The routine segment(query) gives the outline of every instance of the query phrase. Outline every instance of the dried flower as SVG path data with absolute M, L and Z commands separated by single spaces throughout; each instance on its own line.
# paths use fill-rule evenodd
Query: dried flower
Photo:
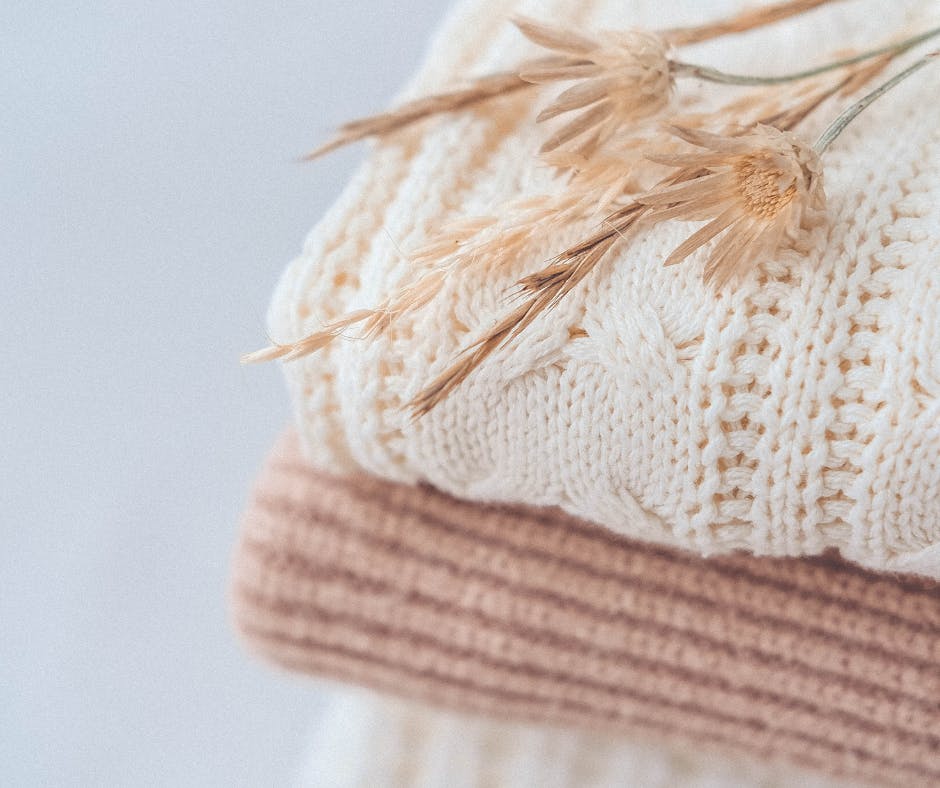
M 563 91 L 537 118 L 539 123 L 577 110 L 577 115 L 554 133 L 542 147 L 541 152 L 548 152 L 573 141 L 582 140 L 581 149 L 591 150 L 606 140 L 617 128 L 651 117 L 665 108 L 670 100 L 673 84 L 666 40 L 655 33 L 637 30 L 607 31 L 590 36 L 551 26 L 526 18 L 518 18 L 513 21 L 527 39 L 560 55 L 562 60 L 553 67 L 526 68 L 519 73 L 523 79 L 539 84 L 574 80 L 574 85 Z M 586 146 L 583 139 L 590 134 Z
M 719 288 L 751 266 L 757 259 L 774 256 L 785 236 L 792 235 L 802 226 L 807 209 L 822 209 L 825 204 L 821 164 L 818 154 L 791 132 L 761 125 L 740 136 L 727 137 L 679 127 L 670 127 L 674 135 L 703 150 L 699 153 L 649 157 L 662 164 L 696 172 L 690 178 L 656 188 L 637 198 L 637 202 L 652 208 L 645 221 L 654 223 L 669 219 L 695 221 L 710 220 L 671 253 L 664 264 L 671 265 L 681 262 L 702 246 L 718 237 L 705 266 L 704 280 Z
M 552 57 L 526 61 L 513 70 L 466 79 L 462 87 L 409 101 L 389 111 L 351 121 L 343 125 L 333 137 L 305 156 L 304 160 L 311 160 L 351 143 L 372 137 L 383 137 L 414 125 L 431 117 L 452 112 L 471 110 L 486 102 L 531 88 L 540 80 L 535 78 L 544 70 L 556 69 L 562 61 L 570 61 L 570 56 Z M 672 45 L 683 45 L 696 43 L 765 26 L 839 0 L 784 0 L 779 3 L 755 10 L 747 10 L 728 18 L 696 26 L 677 28 L 663 32 L 660 39 Z M 575 71 L 570 78 L 585 76 Z M 521 78 L 520 73 L 529 75 L 529 80 Z
M 488 270 L 504 261 L 518 258 L 526 247 L 543 242 L 546 230 L 556 227 L 566 228 L 579 222 L 595 220 L 609 212 L 617 199 L 635 187 L 635 167 L 643 162 L 639 140 L 627 139 L 619 155 L 598 154 L 589 159 L 577 154 L 559 151 L 546 156 L 546 163 L 567 175 L 566 187 L 558 193 L 538 195 L 512 201 L 500 208 L 499 215 L 464 218 L 448 225 L 429 243 L 407 255 L 415 274 L 373 309 L 358 310 L 342 316 L 313 333 L 293 342 L 277 343 L 242 356 L 242 363 L 254 363 L 280 359 L 291 361 L 319 351 L 357 325 L 361 326 L 360 337 L 373 338 L 392 328 L 397 320 L 429 303 L 440 291 L 449 276 L 465 275 L 472 270 Z
M 870 62 L 876 68 L 905 51 L 939 34 L 939 27 L 904 40 L 797 72 L 773 75 L 738 74 L 671 59 L 667 38 L 659 34 L 637 30 L 608 31 L 590 35 L 552 26 L 526 18 L 517 18 L 514 23 L 527 38 L 555 53 L 556 62 L 523 69 L 520 73 L 522 79 L 540 84 L 559 82 L 574 82 L 539 113 L 537 121 L 542 122 L 573 113 L 577 113 L 550 136 L 541 149 L 542 154 L 568 146 L 581 153 L 591 155 L 620 129 L 634 125 L 658 114 L 668 106 L 676 79 L 689 78 L 740 86 L 782 85 L 812 79 L 826 73 Z

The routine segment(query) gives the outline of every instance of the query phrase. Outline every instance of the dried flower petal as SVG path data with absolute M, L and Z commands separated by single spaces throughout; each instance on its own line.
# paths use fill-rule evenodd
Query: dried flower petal
M 823 209 L 825 202 L 821 163 L 815 151 L 792 133 L 761 124 L 743 135 L 729 137 L 678 127 L 669 129 L 674 135 L 701 149 L 700 153 L 649 157 L 660 163 L 690 172 L 677 183 L 674 179 L 635 199 L 652 209 L 645 220 L 654 223 L 673 218 L 694 221 L 710 220 L 673 251 L 665 261 L 666 266 L 678 263 L 717 237 L 705 267 L 704 279 L 719 288 L 745 271 L 761 258 L 773 257 L 785 238 L 800 231 L 807 211 Z
M 530 40 L 568 59 L 551 68 L 523 69 L 520 77 L 539 83 L 577 80 L 576 84 L 562 93 L 537 116 L 540 122 L 571 112 L 580 111 L 576 117 L 552 135 L 540 152 L 548 152 L 593 132 L 594 138 L 591 148 L 599 146 L 619 128 L 653 116 L 665 108 L 670 99 L 673 85 L 667 42 L 658 34 L 638 30 L 606 31 L 591 37 L 525 18 L 516 18 L 514 23 Z
M 541 47 L 559 52 L 566 55 L 581 56 L 587 55 L 596 48 L 596 43 L 593 39 L 570 30 L 550 25 L 531 18 L 521 16 L 514 19 L 514 23 L 527 38 Z
M 532 22 L 531 35 L 548 48 L 567 53 L 556 57 L 524 62 L 514 71 L 481 76 L 470 80 L 464 87 L 416 99 L 386 112 L 348 122 L 329 140 L 303 158 L 311 160 L 351 143 L 370 137 L 383 137 L 440 114 L 473 109 L 490 100 L 529 88 L 535 83 L 585 78 L 602 74 L 602 66 L 585 61 L 571 61 L 581 47 L 588 48 L 586 39 L 567 31 L 562 31 Z M 726 19 L 691 27 L 662 31 L 662 39 L 672 45 L 685 45 L 765 26 L 836 0 L 785 0 L 778 4 L 754 11 L 745 11 Z

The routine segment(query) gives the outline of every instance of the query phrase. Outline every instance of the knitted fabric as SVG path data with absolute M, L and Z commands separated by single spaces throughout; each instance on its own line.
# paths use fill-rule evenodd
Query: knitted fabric
M 591 733 L 515 724 L 433 710 L 414 703 L 395 702 L 374 694 L 346 690 L 336 695 L 314 735 L 306 769 L 298 783 L 306 788 L 533 788 L 813 788 L 849 787 L 824 777 L 784 767 L 752 763 L 743 758 L 727 759 L 708 753 L 683 751 Z
M 631 541 L 552 509 L 484 506 L 456 500 L 428 488 L 389 483 L 370 476 L 332 477 L 304 464 L 294 435 L 280 442 L 265 468 L 245 519 L 234 568 L 233 605 L 236 624 L 253 648 L 288 668 L 364 685 L 463 711 L 645 737 L 696 750 L 708 748 L 770 761 L 779 760 L 858 781 L 911 786 L 940 785 L 940 586 L 933 581 L 872 574 L 830 556 L 775 560 L 744 555 L 703 559 L 688 552 Z
M 910 80 L 864 112 L 825 156 L 830 221 L 811 236 L 807 255 L 787 250 L 731 291 L 717 294 L 701 282 L 703 254 L 668 269 L 661 263 L 692 226 L 672 221 L 624 244 L 560 305 L 534 322 L 511 351 L 495 354 L 431 414 L 412 422 L 405 404 L 506 309 L 506 288 L 594 227 L 548 228 L 544 245 L 452 277 L 436 300 L 376 340 L 345 338 L 309 358 L 285 364 L 307 457 L 316 465 L 346 471 L 362 469 L 392 481 L 429 483 L 461 498 L 554 506 L 631 536 L 712 554 L 739 549 L 778 556 L 819 553 L 829 547 L 870 568 L 940 575 L 940 113 L 935 74 Z M 497 214 L 509 200 L 564 188 L 534 155 L 544 135 L 530 97 L 519 94 L 488 104 L 483 111 L 445 117 L 378 147 L 281 279 L 270 314 L 269 334 L 278 342 L 298 339 L 348 311 L 372 307 L 411 273 L 404 252 L 430 241 L 450 219 Z M 449 87 L 462 75 L 502 70 L 537 52 L 506 21 L 516 12 L 587 28 L 694 24 L 740 9 L 744 0 L 549 0 L 471 0 L 462 4 L 441 31 L 407 97 Z M 694 48 L 695 60 L 745 73 L 779 73 L 826 59 L 835 49 L 874 47 L 891 32 L 923 28 L 937 12 L 932 0 L 887 3 L 862 0 L 832 4 L 802 18 Z M 800 130 L 810 141 L 849 101 L 831 99 Z

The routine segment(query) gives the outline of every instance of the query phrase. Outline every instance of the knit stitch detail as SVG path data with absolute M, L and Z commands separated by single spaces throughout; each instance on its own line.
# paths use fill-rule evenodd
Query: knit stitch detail
M 450 498 L 429 488 L 389 483 L 366 475 L 339 477 L 314 470 L 302 461 L 296 437 L 288 435 L 269 460 L 246 515 L 234 567 L 232 606 L 237 627 L 254 649 L 287 668 L 359 684 L 462 711 L 508 719 L 565 725 L 791 764 L 853 780 L 893 785 L 924 786 L 940 784 L 940 584 L 920 578 L 894 578 L 865 571 L 834 557 L 771 559 L 742 555 L 710 559 L 630 540 L 551 509 L 483 506 Z
M 661 262 L 689 231 L 681 222 L 664 225 L 626 244 L 553 311 L 536 320 L 512 352 L 493 356 L 433 412 L 413 423 L 404 405 L 465 346 L 504 312 L 507 286 L 582 235 L 585 228 L 551 228 L 543 247 L 481 265 L 478 271 L 452 278 L 432 304 L 375 340 L 342 340 L 313 356 L 284 365 L 309 461 L 324 468 L 361 469 L 398 482 L 424 481 L 466 499 L 553 505 L 622 533 L 711 555 L 739 549 L 775 556 L 816 554 L 831 546 L 866 567 L 940 577 L 940 158 L 940 106 L 927 79 L 904 84 L 858 119 L 825 156 L 830 221 L 798 249 L 766 262 L 732 293 L 717 295 L 701 282 L 702 253 L 680 266 L 664 268 Z M 481 112 L 444 118 L 378 147 L 283 277 L 272 304 L 269 333 L 278 341 L 295 340 L 349 310 L 372 307 L 410 272 L 400 251 L 420 247 L 451 219 L 494 214 L 508 200 L 561 187 L 533 156 L 541 134 L 529 99 L 514 95 Z M 610 0 L 490 3 L 471 0 L 456 9 L 407 96 L 452 84 L 456 74 L 501 70 L 534 52 L 504 19 L 514 12 L 591 26 L 659 28 L 701 21 L 705 10 L 698 0 L 659 2 Z M 877 13 L 841 2 L 777 26 L 697 48 L 698 60 L 756 73 L 781 72 L 838 48 L 872 46 L 890 30 L 925 24 L 932 3 L 910 0 L 878 6 Z M 832 99 L 803 130 L 810 140 L 847 101 Z M 709 2 L 708 17 L 738 10 L 743 2 Z

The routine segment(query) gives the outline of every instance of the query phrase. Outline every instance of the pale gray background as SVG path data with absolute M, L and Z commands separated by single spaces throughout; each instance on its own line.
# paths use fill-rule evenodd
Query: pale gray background
M 426 38 L 444 13 L 446 0 L 335 2 L 38 2 L 3 0 L 0 4 L 0 315 L 0 782 L 4 785 L 280 785 L 292 779 L 302 764 L 305 737 L 323 700 L 310 684 L 278 674 L 247 657 L 234 639 L 226 622 L 225 585 L 237 518 L 256 467 L 289 413 L 277 368 L 241 368 L 236 355 L 263 342 L 263 317 L 276 277 L 342 186 L 362 152 L 360 147 L 306 167 L 293 160 L 341 121 L 382 107 L 420 60 Z

